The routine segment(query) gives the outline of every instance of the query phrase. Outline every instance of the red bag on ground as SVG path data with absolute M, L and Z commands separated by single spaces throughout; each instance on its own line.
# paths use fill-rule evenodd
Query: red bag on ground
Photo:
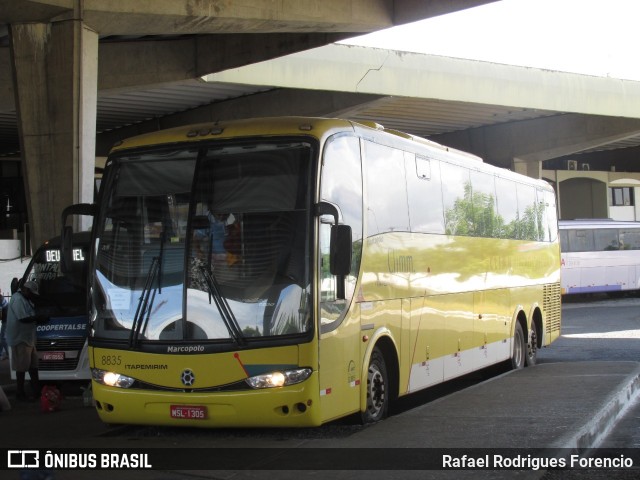
M 61 406 L 62 400 L 62 395 L 58 388 L 54 386 L 46 385 L 42 388 L 41 399 L 40 397 L 41 411 L 44 413 L 53 412 L 59 410 Z

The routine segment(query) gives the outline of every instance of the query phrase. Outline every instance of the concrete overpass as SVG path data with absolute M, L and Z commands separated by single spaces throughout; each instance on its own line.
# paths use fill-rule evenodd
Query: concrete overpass
M 206 80 L 246 85 L 293 88 L 383 96 L 359 105 L 328 113 L 356 119 L 371 120 L 477 154 L 491 163 L 539 178 L 541 162 L 598 148 L 617 148 L 618 142 L 640 141 L 640 82 L 582 75 L 553 71 L 437 56 L 342 45 L 331 45 L 273 60 L 208 75 Z M 439 102 L 449 110 L 459 109 L 461 113 L 458 121 L 465 124 L 435 131 L 427 120 L 433 118 L 432 112 Z M 485 108 L 485 118 L 474 119 L 479 104 Z
M 640 94 L 639 82 L 429 55 L 333 44 L 319 48 L 208 75 L 198 82 L 190 84 L 177 84 L 143 92 L 160 104 L 181 85 L 195 92 L 199 88 L 210 89 L 211 94 L 223 94 L 232 86 L 234 90 L 230 98 L 101 133 L 98 137 L 97 154 L 105 156 L 112 144 L 120 139 L 158 129 L 211 120 L 276 115 L 307 115 L 332 116 L 379 122 L 385 126 L 421 136 L 480 155 L 488 162 L 539 178 L 542 166 L 562 165 L 566 156 L 580 155 L 586 163 L 606 150 L 608 162 L 616 162 L 619 170 L 636 170 L 632 157 L 640 141 L 640 105 L 636 100 Z M 125 101 L 128 93 L 109 95 L 105 93 L 105 99 Z
M 371 1 L 275 2 L 250 0 L 244 2 L 182 1 L 153 2 L 153 7 L 87 0 L 0 1 L 0 156 L 21 153 L 34 242 L 59 232 L 59 212 L 70 203 L 90 201 L 94 158 L 105 155 L 115 140 L 146 131 L 212 119 L 285 114 L 331 116 L 374 121 L 481 155 L 489 162 L 539 177 L 541 162 L 558 162 L 570 154 L 596 155 L 595 150 L 631 152 L 640 141 L 640 108 L 637 104 L 640 83 L 433 56 L 330 44 L 357 34 L 489 2 L 483 1 Z M 10 141 L 11 113 L 20 133 L 20 145 Z
M 65 204 L 91 201 L 95 151 L 97 90 L 123 88 L 196 78 L 206 74 L 256 62 L 327 44 L 343 38 L 490 2 L 492 0 L 326 0 L 292 1 L 249 0 L 229 2 L 214 0 L 157 0 L 153 2 L 133 2 L 90 0 L 0 0 L 0 26 L 5 32 L 0 57 L 0 111 L 7 111 L 13 107 L 17 113 L 20 148 L 33 241 L 37 243 L 60 230 L 59 215 Z

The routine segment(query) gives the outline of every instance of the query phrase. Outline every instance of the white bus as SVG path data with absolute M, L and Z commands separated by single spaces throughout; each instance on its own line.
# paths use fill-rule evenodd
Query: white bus
M 588 219 L 590 220 L 564 220 L 559 222 L 561 245 L 561 282 L 563 294 L 575 294 L 604 292 L 611 293 L 640 289 L 640 222 Z

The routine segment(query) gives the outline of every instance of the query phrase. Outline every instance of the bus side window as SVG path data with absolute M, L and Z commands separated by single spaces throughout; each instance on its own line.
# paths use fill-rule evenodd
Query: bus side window
M 353 242 L 352 247 L 352 263 L 351 272 L 346 279 L 346 301 L 336 300 L 336 277 L 329 273 L 329 253 L 331 224 L 334 220 L 328 216 L 321 217 L 319 234 L 320 264 L 320 307 L 321 327 L 323 332 L 332 330 L 340 324 L 350 304 L 358 275 L 362 246 L 362 180 L 359 139 L 351 136 L 339 135 L 328 140 L 324 150 L 321 183 L 321 200 L 329 202 L 337 206 L 341 214 L 341 222 L 352 227 Z
M 560 233 L 560 239 L 561 251 L 565 253 L 570 251 L 569 243 L 568 238 L 568 231 L 566 230 L 560 230 L 559 235 Z
M 610 229 L 594 230 L 594 247 L 595 251 L 603 251 L 620 250 L 624 249 L 619 237 L 618 233 L 618 229 Z
M 477 237 L 494 238 L 499 238 L 502 230 L 502 221 L 497 212 L 495 179 L 493 175 L 482 172 L 471 171 L 470 176 L 472 188 L 472 226 L 473 224 L 472 234 Z
M 519 239 L 532 241 L 539 240 L 538 227 L 538 207 L 535 188 L 529 185 L 517 184 L 517 190 L 519 234 Z
M 373 143 L 369 141 L 364 141 L 364 153 L 365 175 L 367 187 L 366 209 L 367 219 L 367 238 L 388 232 L 410 231 L 408 211 L 404 153 L 400 150 Z
M 542 196 L 544 203 L 544 216 L 545 240 L 553 242 L 556 241 L 558 233 L 558 220 L 556 200 L 553 192 L 544 191 Z
M 442 184 L 442 188 L 445 228 L 446 235 L 460 235 L 467 236 L 473 234 L 473 228 L 472 219 L 469 214 L 473 211 L 469 208 L 471 201 L 471 183 L 468 169 L 452 164 L 441 162 L 441 175 L 445 180 Z
M 625 250 L 640 250 L 640 229 L 629 229 L 621 228 L 620 231 L 620 238 L 623 244 Z
M 498 214 L 502 220 L 502 224 L 497 238 L 510 239 L 515 239 L 519 238 L 518 211 L 518 204 L 516 184 L 498 176 L 495 180 L 496 184 L 497 204 Z
M 444 220 L 442 202 L 442 190 L 440 172 L 440 162 L 437 160 L 405 152 L 407 192 L 409 209 L 409 219 L 412 232 L 439 234 L 444 234 Z M 415 176 L 411 172 L 415 170 Z M 415 162 L 415 168 L 412 167 Z
M 594 251 L 594 247 L 593 232 L 592 230 L 582 229 L 584 230 L 569 230 L 569 243 L 570 251 L 579 252 L 583 252 Z

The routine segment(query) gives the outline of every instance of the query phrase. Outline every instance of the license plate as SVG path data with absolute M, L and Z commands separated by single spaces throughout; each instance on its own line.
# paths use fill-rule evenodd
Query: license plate
M 203 420 L 208 418 L 207 406 L 202 406 L 170 405 L 170 417 L 178 419 L 188 419 Z
M 44 352 L 42 355 L 42 360 L 45 361 L 61 361 L 65 359 L 65 353 L 63 352 Z

